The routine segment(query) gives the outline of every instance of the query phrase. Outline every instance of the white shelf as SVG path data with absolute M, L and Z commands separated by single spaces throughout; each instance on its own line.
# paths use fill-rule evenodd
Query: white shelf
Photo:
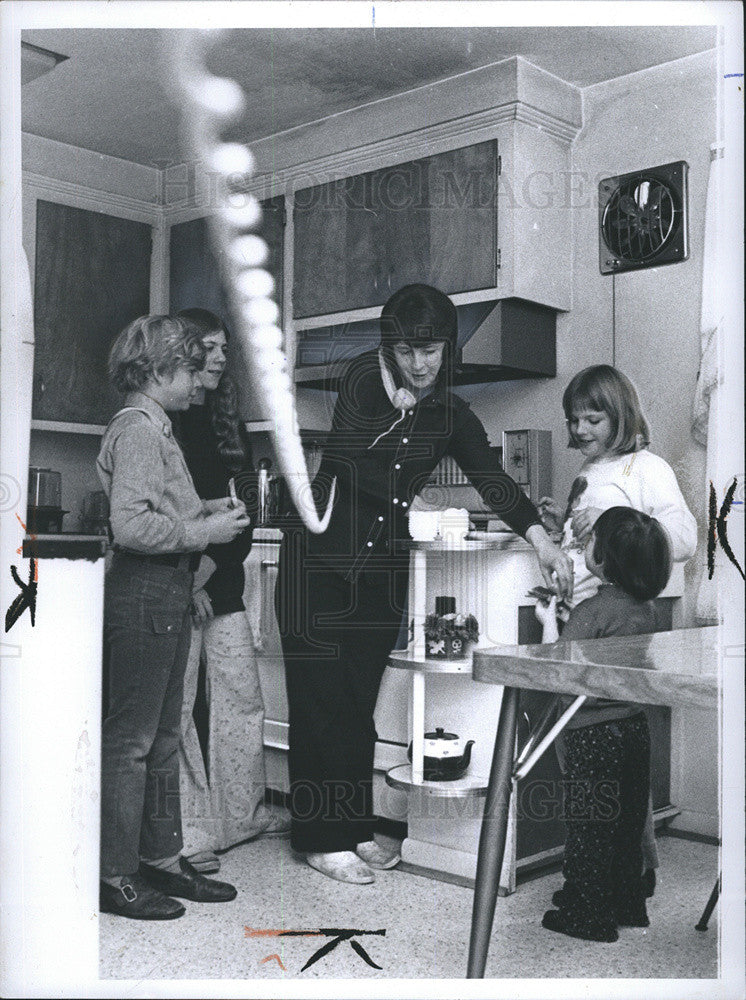
M 458 780 L 437 782 L 431 781 L 415 781 L 412 775 L 412 768 L 410 764 L 394 767 L 386 773 L 386 782 L 392 787 L 407 791 L 417 790 L 438 798 L 460 798 L 485 797 L 488 783 L 487 778 L 468 774 Z
M 421 656 L 415 656 L 411 650 L 393 650 L 389 655 L 388 665 L 393 668 L 425 673 L 444 674 L 461 674 L 472 675 L 472 658 L 471 654 L 459 659 L 444 659 Z
M 59 432 L 66 433 L 83 434 L 99 436 L 103 435 L 106 429 L 106 425 L 87 424 L 57 421 L 37 420 L 32 419 L 31 424 L 31 430 Z

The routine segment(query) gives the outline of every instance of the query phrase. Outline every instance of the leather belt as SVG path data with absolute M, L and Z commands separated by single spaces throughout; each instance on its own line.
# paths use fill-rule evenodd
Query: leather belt
M 115 554 L 153 564 L 170 566 L 184 571 L 195 572 L 199 564 L 201 557 L 201 552 L 181 553 L 160 553 L 154 554 L 137 552 L 115 547 Z

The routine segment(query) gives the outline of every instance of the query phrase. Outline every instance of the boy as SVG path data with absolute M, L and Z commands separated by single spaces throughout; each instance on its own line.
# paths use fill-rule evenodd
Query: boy
M 103 437 L 96 468 L 109 500 L 114 553 L 105 592 L 105 635 L 110 652 L 109 707 L 102 734 L 101 910 L 137 919 L 175 919 L 186 911 L 172 896 L 207 902 L 229 901 L 237 895 L 234 886 L 202 877 L 180 854 L 182 846 L 178 762 L 183 681 L 191 633 L 189 610 L 194 570 L 207 543 L 228 542 L 249 524 L 243 503 L 231 510 L 229 498 L 203 502 L 198 498 L 180 450 L 173 437 L 166 410 L 186 410 L 199 383 L 197 373 L 204 366 L 204 348 L 185 322 L 163 316 L 144 316 L 127 326 L 115 341 L 109 357 L 109 374 L 117 389 L 126 394 L 125 407 L 112 418 Z

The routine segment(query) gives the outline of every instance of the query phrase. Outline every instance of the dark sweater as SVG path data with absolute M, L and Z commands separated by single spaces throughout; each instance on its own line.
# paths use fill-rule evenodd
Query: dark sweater
M 174 431 L 181 446 L 198 495 L 203 501 L 228 496 L 228 481 L 234 474 L 219 455 L 217 442 L 206 405 L 194 405 L 184 412 L 173 415 Z M 251 549 L 252 531 L 251 526 L 229 543 L 209 545 L 204 553 L 216 563 L 217 569 L 203 587 L 210 597 L 214 614 L 226 614 L 245 610 L 242 598 L 244 587 L 243 562 Z M 248 436 L 241 425 L 240 430 L 250 469 L 251 465 L 251 450 Z M 248 510 L 254 524 L 254 512 Z
M 541 523 L 535 508 L 498 462 L 482 424 L 464 400 L 441 386 L 425 393 L 396 426 L 377 441 L 402 413 L 390 403 L 382 382 L 376 351 L 370 351 L 351 361 L 336 402 L 331 430 L 313 487 L 319 510 L 323 510 L 333 476 L 337 478 L 336 502 L 328 530 L 319 536 L 308 533 L 306 552 L 315 560 L 346 573 L 391 564 L 391 560 L 408 560 L 408 553 L 398 542 L 409 538 L 407 516 L 412 499 L 421 491 L 444 454 L 453 457 L 491 510 L 503 518 L 514 531 L 523 536 L 531 525 Z
M 638 601 L 616 586 L 606 584 L 601 586 L 595 595 L 583 601 L 573 609 L 561 635 L 562 641 L 598 638 L 619 635 L 631 635 L 652 633 L 660 630 L 654 601 Z M 583 727 L 635 715 L 643 709 L 639 704 L 599 698 L 589 698 L 567 724 L 568 729 Z M 574 697 L 567 696 L 562 699 L 562 711 L 570 705 Z

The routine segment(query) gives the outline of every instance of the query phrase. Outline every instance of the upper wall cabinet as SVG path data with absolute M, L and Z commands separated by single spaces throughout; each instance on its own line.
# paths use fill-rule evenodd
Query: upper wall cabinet
M 170 312 L 174 313 L 182 309 L 195 307 L 210 310 L 229 321 L 230 313 L 221 280 L 219 263 L 210 243 L 206 217 L 202 217 L 172 225 L 170 231 Z M 269 247 L 269 257 L 265 267 L 272 275 L 275 282 L 275 299 L 281 311 L 283 296 L 283 239 L 285 219 L 284 198 L 277 197 L 261 202 L 263 213 L 261 233 Z
M 122 402 L 111 385 L 107 373 L 107 357 L 113 340 L 130 321 L 149 312 L 151 245 L 151 227 L 147 224 L 39 199 L 36 210 L 35 339 L 33 418 L 37 420 L 84 424 L 105 425 Z
M 203 308 L 215 313 L 231 325 L 231 314 L 221 280 L 219 263 L 210 243 L 206 217 L 202 217 L 172 225 L 170 231 L 170 310 L 172 314 L 186 308 Z M 269 256 L 265 268 L 272 274 L 275 284 L 274 297 L 282 314 L 284 281 L 283 276 L 283 246 L 285 219 L 284 198 L 279 196 L 262 202 L 263 217 L 260 233 L 268 244 Z M 257 411 L 236 338 L 232 338 L 229 347 L 229 367 L 240 389 L 239 396 L 240 415 L 245 422 L 263 419 L 267 416 Z
M 295 319 L 381 306 L 396 289 L 411 282 L 429 283 L 451 294 L 495 287 L 497 280 L 497 140 L 491 140 L 300 190 L 295 192 L 293 313 Z

